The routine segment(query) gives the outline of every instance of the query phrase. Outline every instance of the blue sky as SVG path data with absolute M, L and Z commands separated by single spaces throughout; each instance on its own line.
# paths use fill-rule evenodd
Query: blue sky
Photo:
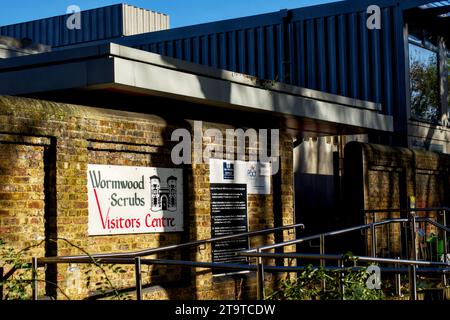
M 64 14 L 69 5 L 77 5 L 83 10 L 124 2 L 133 5 L 169 14 L 171 17 L 171 28 L 176 27 L 245 16 L 275 11 L 287 8 L 295 8 L 312 5 L 330 2 L 334 2 L 336 0 L 129 0 L 127 1 L 115 0 L 15 0 L 1 0 L 0 19 L 0 25 L 4 25 L 32 20 Z

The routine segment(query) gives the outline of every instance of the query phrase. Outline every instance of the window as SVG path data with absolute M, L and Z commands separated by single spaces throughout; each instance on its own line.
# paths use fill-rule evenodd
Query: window
M 439 90 L 438 53 L 415 44 L 411 43 L 409 45 L 411 101 L 411 116 L 416 119 L 435 123 L 439 121 L 440 115 L 440 95 Z

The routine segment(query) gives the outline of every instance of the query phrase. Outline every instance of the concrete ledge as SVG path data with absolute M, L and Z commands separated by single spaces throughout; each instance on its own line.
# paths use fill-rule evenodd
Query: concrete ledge
M 275 83 L 264 84 L 259 80 L 245 75 L 198 65 L 139 50 L 113 44 L 105 46 L 96 46 L 12 59 L 8 62 L 0 62 L 0 94 L 18 95 L 48 92 L 59 90 L 78 89 L 101 90 L 117 88 L 130 92 L 137 92 L 151 96 L 157 96 L 227 108 L 236 108 L 249 111 L 272 113 L 276 116 L 287 118 L 305 118 L 342 125 L 389 132 L 393 131 L 393 118 L 379 113 L 380 106 L 370 102 L 360 101 L 312 90 Z M 46 81 L 41 81 L 44 74 Z

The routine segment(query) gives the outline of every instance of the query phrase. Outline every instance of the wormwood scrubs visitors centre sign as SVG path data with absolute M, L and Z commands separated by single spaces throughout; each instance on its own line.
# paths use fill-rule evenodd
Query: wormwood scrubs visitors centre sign
M 178 169 L 143 167 L 96 165 L 89 164 L 88 169 L 88 199 L 89 221 L 88 231 L 90 235 L 99 235 L 174 232 L 183 231 L 183 189 L 182 170 Z

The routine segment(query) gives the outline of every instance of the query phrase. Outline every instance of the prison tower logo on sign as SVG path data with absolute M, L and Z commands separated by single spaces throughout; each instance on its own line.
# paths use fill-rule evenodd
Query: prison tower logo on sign
M 173 176 L 168 177 L 167 180 L 166 186 L 163 187 L 161 184 L 161 180 L 157 175 L 150 177 L 151 195 L 151 212 L 168 211 L 177 211 L 177 178 Z

